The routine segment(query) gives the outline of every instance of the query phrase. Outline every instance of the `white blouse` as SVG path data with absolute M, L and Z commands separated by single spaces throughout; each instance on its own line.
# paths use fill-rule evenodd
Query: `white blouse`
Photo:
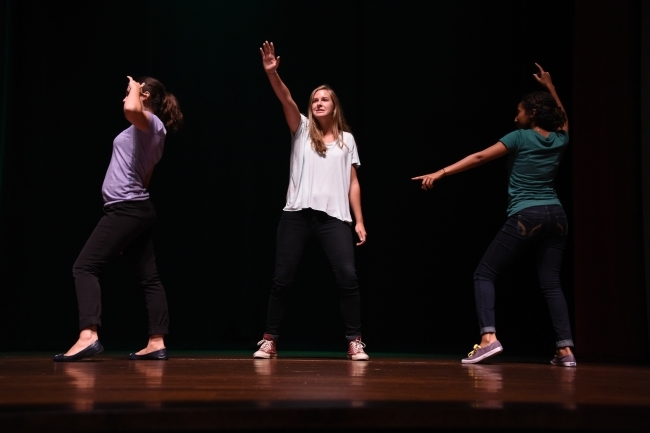
M 323 157 L 314 151 L 309 134 L 309 123 L 307 118 L 301 114 L 301 121 L 296 133 L 292 135 L 292 144 L 290 164 L 290 180 L 287 195 L 287 201 L 284 211 L 297 211 L 308 208 L 324 212 L 331 216 L 351 224 L 349 198 L 351 165 L 360 166 L 356 144 L 353 135 L 347 132 L 343 132 L 343 145 L 338 141 L 327 144 L 327 152 Z

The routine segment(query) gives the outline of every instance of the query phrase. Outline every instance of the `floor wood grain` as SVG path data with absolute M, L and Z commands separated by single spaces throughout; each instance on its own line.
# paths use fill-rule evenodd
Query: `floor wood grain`
M 35 355 L 5 355 L 0 357 L 0 425 L 12 432 L 200 431 L 298 429 L 431 429 L 527 429 L 603 431 L 646 431 L 650 410 L 650 366 L 579 364 L 577 368 L 553 367 L 542 362 L 523 362 L 503 357 L 488 365 L 462 365 L 458 359 L 375 356 L 367 363 L 333 358 L 285 357 L 274 360 L 253 360 L 248 356 L 228 354 L 181 354 L 166 361 L 129 361 L 122 355 L 110 354 L 75 363 L 53 363 L 50 357 Z

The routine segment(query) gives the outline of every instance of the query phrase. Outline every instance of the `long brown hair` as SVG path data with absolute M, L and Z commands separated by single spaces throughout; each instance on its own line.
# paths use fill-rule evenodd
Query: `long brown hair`
M 166 128 L 170 129 L 172 132 L 176 132 L 182 125 L 183 121 L 183 115 L 180 110 L 178 102 L 175 96 L 166 90 L 164 85 L 156 79 L 151 77 L 142 77 L 135 80 L 144 84 L 141 92 L 150 92 L 149 100 L 151 104 L 154 114 L 159 117 L 164 124 Z
M 328 85 L 322 85 L 313 90 L 310 97 L 308 107 L 309 133 L 312 143 L 313 148 L 319 155 L 324 156 L 327 151 L 327 147 L 323 138 L 323 132 L 320 126 L 313 116 L 312 103 L 315 93 L 321 90 L 325 90 L 329 92 L 334 106 L 332 114 L 333 122 L 332 131 L 339 141 L 339 146 L 342 148 L 345 144 L 343 138 L 343 132 L 351 132 L 351 131 L 345 119 L 337 97 L 334 91 Z

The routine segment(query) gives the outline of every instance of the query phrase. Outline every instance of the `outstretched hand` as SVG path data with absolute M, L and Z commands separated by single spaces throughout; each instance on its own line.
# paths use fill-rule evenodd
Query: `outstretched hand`
M 539 64 L 535 63 L 539 70 L 539 74 L 533 74 L 534 77 L 538 83 L 539 83 L 547 89 L 553 86 L 553 84 L 551 78 L 550 73 L 545 71 L 544 70 Z
M 279 66 L 280 62 L 280 57 L 275 57 L 275 53 L 274 46 L 272 42 L 265 41 L 263 45 L 260 50 L 262 57 L 263 66 L 266 73 L 272 73 L 276 71 Z
M 440 171 L 422 176 L 413 177 L 412 180 L 421 180 L 422 184 L 421 188 L 426 191 L 433 188 L 436 181 L 443 177 L 444 173 L 445 172 Z

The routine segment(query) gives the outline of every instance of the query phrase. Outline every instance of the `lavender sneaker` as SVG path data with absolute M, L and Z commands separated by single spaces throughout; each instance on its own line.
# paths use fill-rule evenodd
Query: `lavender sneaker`
M 489 345 L 483 348 L 475 344 L 472 351 L 469 353 L 467 358 L 462 359 L 462 364 L 472 364 L 481 362 L 489 358 L 498 354 L 504 350 L 500 342 L 497 340 Z
M 551 365 L 556 366 L 571 367 L 575 367 L 577 364 L 574 355 L 568 355 L 561 357 L 560 357 L 556 355 L 550 362 Z

